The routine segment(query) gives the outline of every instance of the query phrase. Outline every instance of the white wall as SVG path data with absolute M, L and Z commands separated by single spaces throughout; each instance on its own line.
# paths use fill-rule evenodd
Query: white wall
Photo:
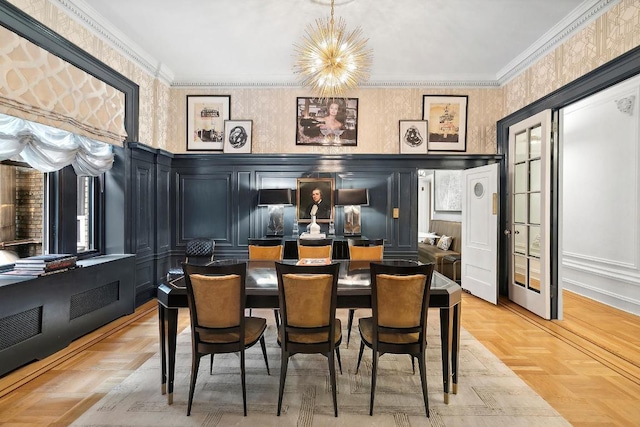
M 429 231 L 429 220 L 443 220 L 461 222 L 462 218 L 461 212 L 442 212 L 434 210 L 435 205 L 433 185 L 434 170 L 422 170 L 424 176 L 420 177 L 418 181 L 418 234 L 419 240 L 424 239 L 424 235 Z
M 563 288 L 632 313 L 640 314 L 640 168 L 639 129 L 640 76 L 631 79 L 565 108 L 561 113 L 561 131 L 560 148 L 561 152 L 560 233 L 560 283 Z

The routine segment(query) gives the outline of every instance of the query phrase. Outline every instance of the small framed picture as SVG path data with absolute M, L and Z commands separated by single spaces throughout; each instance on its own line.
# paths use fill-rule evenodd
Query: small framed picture
M 252 137 L 252 120 L 225 120 L 224 125 L 224 153 L 251 153 Z
M 399 120 L 399 132 L 400 154 L 427 154 L 427 136 L 428 120 Z
M 210 151 L 222 151 L 224 144 L 224 121 L 230 119 L 230 95 L 217 96 L 199 95 L 187 95 L 187 150 Z
M 428 151 L 466 151 L 466 137 L 468 96 L 444 95 L 433 96 L 431 95 L 423 95 L 423 119 L 428 121 Z

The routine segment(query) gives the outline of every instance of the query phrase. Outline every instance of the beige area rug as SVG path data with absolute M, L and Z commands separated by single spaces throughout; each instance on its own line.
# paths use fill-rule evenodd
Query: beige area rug
M 246 351 L 248 417 L 243 416 L 238 354 L 216 355 L 213 375 L 209 375 L 209 356 L 204 357 L 201 362 L 191 416 L 186 416 L 190 370 L 190 334 L 188 329 L 178 336 L 176 373 L 173 405 L 169 405 L 160 391 L 160 359 L 157 353 L 78 419 L 72 426 L 311 426 L 509 426 L 566 426 L 571 425 L 508 368 L 465 330 L 461 331 L 460 369 L 457 395 L 451 395 L 448 405 L 444 403 L 440 353 L 439 318 L 437 311 L 430 311 L 427 358 L 430 418 L 426 417 L 421 393 L 419 372 L 412 374 L 410 356 L 383 355 L 380 359 L 373 417 L 369 415 L 371 350 L 366 348 L 358 376 L 355 372 L 360 341 L 357 326 L 353 328 L 350 346 L 346 349 L 346 330 L 344 330 L 341 351 L 343 374 L 338 374 L 338 418 L 334 418 L 327 362 L 322 355 L 297 355 L 290 359 L 281 417 L 276 416 L 280 366 L 280 350 L 275 339 L 275 327 L 271 310 L 253 311 L 270 321 L 266 335 L 271 376 L 267 374 L 259 344 Z M 356 315 L 366 315 L 367 310 L 357 310 Z M 339 310 L 341 315 L 346 315 L 347 310 Z

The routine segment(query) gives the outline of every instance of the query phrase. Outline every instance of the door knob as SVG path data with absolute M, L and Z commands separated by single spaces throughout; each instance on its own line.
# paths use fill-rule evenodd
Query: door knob
M 509 235 L 511 234 L 511 230 L 507 229 L 505 229 L 504 232 L 505 235 Z

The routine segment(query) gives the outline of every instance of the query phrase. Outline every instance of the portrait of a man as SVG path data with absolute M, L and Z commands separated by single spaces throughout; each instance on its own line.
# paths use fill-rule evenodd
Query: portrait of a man
M 334 205 L 333 196 L 333 178 L 298 178 L 297 194 L 297 219 L 302 222 L 309 222 L 314 215 L 317 222 L 328 222 L 333 220 L 333 209 Z

